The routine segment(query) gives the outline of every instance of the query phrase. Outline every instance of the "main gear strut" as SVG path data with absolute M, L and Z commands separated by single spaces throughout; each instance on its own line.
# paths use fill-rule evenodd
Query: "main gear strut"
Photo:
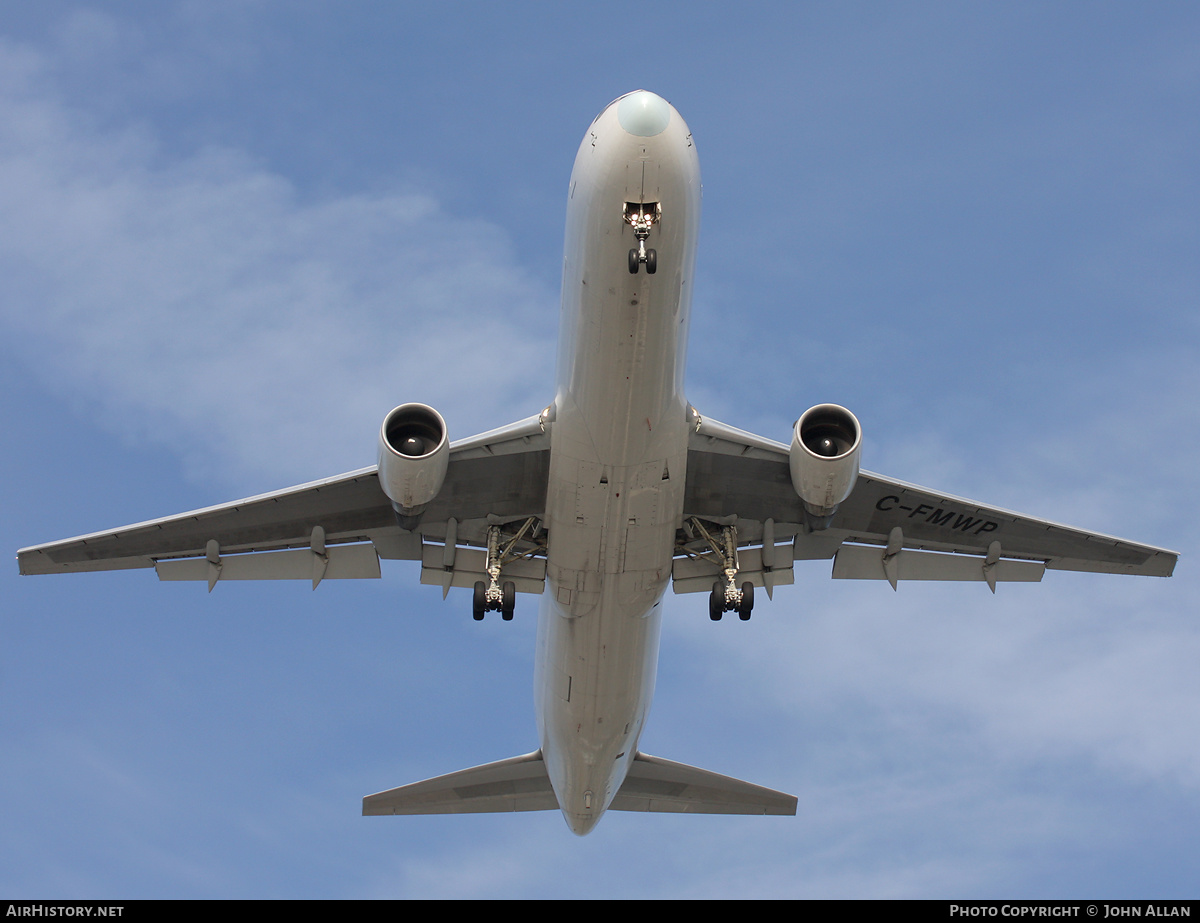
M 719 538 L 715 538 L 698 518 L 693 517 L 689 520 L 693 526 L 707 542 L 718 558 L 724 579 L 715 581 L 710 596 L 710 618 L 715 621 L 720 620 L 726 611 L 736 611 L 743 622 L 750 619 L 754 603 L 754 586 L 750 581 L 743 582 L 739 588 L 737 582 L 739 568 L 736 527 L 732 525 L 723 527 Z
M 525 520 L 515 535 L 501 547 L 502 533 L 500 525 L 491 525 L 487 530 L 486 570 L 489 576 L 488 582 L 478 581 L 474 584 L 473 615 L 474 620 L 482 620 L 487 611 L 500 611 L 504 620 L 512 620 L 515 607 L 516 585 L 511 581 L 499 582 L 503 563 L 525 556 L 512 553 L 516 546 L 535 525 L 537 519 L 532 517 Z

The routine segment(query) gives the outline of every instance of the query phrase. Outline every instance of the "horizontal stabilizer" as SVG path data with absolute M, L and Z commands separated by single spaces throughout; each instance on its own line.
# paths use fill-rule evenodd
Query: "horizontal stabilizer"
M 363 815 L 403 815 L 512 812 L 521 811 L 555 810 L 559 808 L 540 750 L 532 753 L 482 765 L 363 797 Z
M 797 797 L 685 764 L 655 757 L 638 752 L 623 784 L 610 805 L 611 810 L 677 813 L 796 815 Z

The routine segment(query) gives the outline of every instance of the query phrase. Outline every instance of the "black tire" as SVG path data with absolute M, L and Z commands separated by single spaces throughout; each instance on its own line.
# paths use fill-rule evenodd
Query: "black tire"
M 516 595 L 515 586 L 510 580 L 502 585 L 502 593 L 501 612 L 503 620 L 510 621 L 513 617 Z
M 481 581 L 477 581 L 474 585 L 472 618 L 477 621 L 483 620 L 486 609 L 486 585 Z
M 629 271 L 632 274 L 637 274 L 639 266 L 638 250 L 636 248 L 630 249 L 628 257 Z
M 739 618 L 744 621 L 750 619 L 754 603 L 754 585 L 750 582 L 745 582 L 742 586 L 742 601 L 738 608 Z
M 657 257 L 655 249 L 647 249 L 647 255 L 646 266 L 648 274 L 655 274 L 657 267 Z
M 710 619 L 713 621 L 721 621 L 724 610 L 724 585 L 719 581 L 715 581 L 710 597 Z

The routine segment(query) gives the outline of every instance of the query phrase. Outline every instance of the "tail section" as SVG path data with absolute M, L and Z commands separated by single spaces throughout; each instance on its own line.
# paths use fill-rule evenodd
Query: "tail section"
M 540 750 L 532 753 L 481 765 L 364 797 L 362 815 L 393 815 L 484 813 L 547 810 L 557 810 L 559 805 L 552 788 Z
M 552 787 L 541 750 L 532 753 L 481 765 L 364 797 L 362 815 L 400 815 L 515 812 L 560 809 L 560 805 Z M 797 797 L 679 762 L 666 760 L 638 752 L 609 810 L 678 813 L 796 815 Z M 589 818 L 588 831 L 599 817 Z
M 666 760 L 638 752 L 619 791 L 609 806 L 610 810 L 685 813 L 780 815 L 796 815 L 797 797 L 678 762 Z

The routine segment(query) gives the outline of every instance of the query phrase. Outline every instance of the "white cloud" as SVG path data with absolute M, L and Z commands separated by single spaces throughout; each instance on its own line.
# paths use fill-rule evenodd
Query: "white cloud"
M 442 408 L 456 438 L 536 412 L 552 397 L 547 360 L 557 319 L 552 294 L 520 266 L 507 234 L 486 222 L 448 215 L 428 193 L 403 190 L 310 199 L 283 177 L 239 151 L 209 148 L 174 161 L 159 154 L 151 128 L 101 129 L 53 96 L 53 75 L 44 61 L 24 48 L 0 46 L 0 152 L 0 206 L 8 218 L 0 232 L 0 263 L 7 281 L 1 321 L 47 385 L 73 395 L 119 433 L 172 445 L 195 471 L 214 464 L 234 478 L 298 479 L 324 476 L 372 462 L 374 431 L 388 408 L 405 400 L 425 400 Z

